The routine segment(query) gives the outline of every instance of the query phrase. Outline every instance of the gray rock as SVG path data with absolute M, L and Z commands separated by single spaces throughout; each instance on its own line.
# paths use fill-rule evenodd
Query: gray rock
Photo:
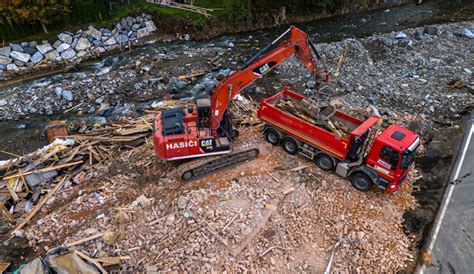
M 77 53 L 77 57 L 81 58 L 87 55 L 88 53 L 88 51 L 80 51 L 78 52 Z
M 55 90 L 55 94 L 59 97 L 63 96 L 62 95 L 63 90 L 62 87 L 58 87 L 60 86 L 56 87 L 55 86 L 54 92 Z
M 57 40 L 53 45 L 53 47 L 57 49 L 62 43 L 61 41 Z
M 61 54 L 61 57 L 66 60 L 68 60 L 76 56 L 76 52 L 71 48 L 68 49 Z
M 454 36 L 453 32 L 452 32 L 448 30 L 447 30 L 443 32 L 446 37 L 446 38 L 450 39 L 454 38 Z
M 102 53 L 106 52 L 105 48 L 101 47 L 98 47 L 96 50 L 97 52 Z
M 95 44 L 93 45 L 97 47 L 98 46 L 102 45 L 102 41 L 98 40 L 93 40 L 92 43 Z
M 44 55 L 47 60 L 52 60 L 58 57 L 59 57 L 59 53 L 58 52 L 53 50 L 54 51 L 50 51 L 44 54 Z
M 0 64 L 0 70 L 2 71 L 6 69 L 6 65 L 4 64 Z M 1 73 L 0 72 L 0 74 L 1 74 Z
M 127 18 L 126 16 L 127 23 L 130 27 L 135 23 L 135 19 L 132 17 L 128 16 Z
M 423 32 L 426 34 L 434 35 L 438 35 L 439 32 L 438 27 L 434 26 L 428 26 L 426 27 L 425 27 Z
M 52 179 L 58 175 L 57 171 L 53 170 L 53 171 L 44 172 L 40 173 L 35 173 L 25 176 L 25 179 L 29 187 L 34 187 L 36 186 L 44 183 L 47 182 Z
M 22 67 L 26 65 L 28 63 L 17 60 L 14 60 L 14 62 L 18 67 Z
M 186 208 L 189 201 L 189 197 L 187 196 L 181 196 L 178 198 L 177 205 L 179 209 L 184 209 Z
M 28 45 L 28 43 L 27 42 L 23 42 L 19 44 L 23 47 L 27 47 Z
M 135 24 L 132 26 L 132 30 L 134 31 L 138 31 L 136 30 L 140 29 L 141 25 L 139 24 Z
M 316 82 L 312 80 L 311 80 L 307 82 L 306 85 L 308 88 L 313 89 L 315 88 L 316 84 Z
M 145 22 L 145 26 L 149 31 L 150 33 L 156 31 L 157 29 L 153 21 L 147 21 Z
M 233 42 L 232 42 L 228 42 L 227 46 L 230 48 L 236 47 L 235 46 Z
M 7 46 L 0 48 L 0 56 L 3 56 L 8 57 L 11 51 L 11 47 L 10 46 Z
M 118 43 L 124 43 L 128 41 L 129 39 L 127 35 L 123 34 L 120 34 L 116 36 L 115 39 Z
M 59 45 L 56 49 L 57 52 L 60 53 L 61 53 L 69 49 L 70 49 L 70 44 L 66 43 L 63 43 Z
M 40 62 L 44 59 L 44 57 L 38 50 L 36 53 L 31 56 L 31 60 L 33 64 L 36 64 Z
M 463 69 L 463 70 L 466 74 L 471 75 L 472 73 L 472 71 L 470 69 L 466 68 Z
M 82 38 L 80 38 L 77 43 L 76 47 L 74 48 L 78 51 L 82 51 L 87 49 L 91 47 L 91 45 L 88 39 Z
M 74 97 L 74 96 L 72 92 L 68 90 L 64 90 L 63 92 L 62 90 L 62 97 L 68 101 L 72 101 Z
M 396 34 L 395 39 L 404 39 L 408 37 L 405 33 L 401 32 L 400 32 Z
M 113 34 L 112 33 L 109 29 L 100 29 L 100 30 L 102 34 L 102 36 L 106 36 L 109 37 Z
M 36 49 L 42 54 L 44 54 L 54 50 L 50 44 L 48 43 L 44 43 L 46 44 L 38 45 L 37 44 Z
M 474 39 L 474 34 L 470 29 L 466 28 L 464 28 L 461 33 L 461 36 L 464 37 L 468 38 L 469 39 Z
M 12 63 L 13 64 L 8 64 L 6 68 L 7 68 L 8 71 L 18 71 L 19 69 L 17 65 Z
M 102 32 L 101 32 L 91 25 L 88 29 L 90 34 L 93 38 L 97 40 L 101 40 L 102 38 Z
M 74 36 L 73 42 L 71 44 L 71 48 L 75 49 L 79 40 L 80 36 L 79 38 L 75 37 Z
M 190 41 L 191 39 L 190 35 L 189 34 L 185 34 L 184 39 L 186 41 Z
M 36 53 L 38 51 L 34 48 L 27 47 L 23 47 L 23 51 L 24 49 L 23 53 L 29 54 L 30 56 Z
M 64 43 L 66 43 L 71 44 L 73 40 L 73 37 L 70 35 L 65 33 L 61 33 L 58 35 L 58 39 Z
M 0 107 L 2 107 L 8 104 L 8 101 L 5 99 L 0 99 Z
M 115 45 L 117 43 L 114 37 L 112 37 L 110 38 L 104 42 L 104 45 L 107 46 Z
M 12 62 L 12 59 L 8 57 L 2 56 L 0 56 L 0 64 L 5 65 L 6 65 Z
M 21 45 L 17 44 L 10 44 L 11 48 L 12 51 L 23 52 L 23 47 Z
M 149 32 L 147 28 L 141 28 L 143 29 L 139 29 L 137 32 L 137 36 L 138 38 L 142 38 L 148 36 L 149 34 Z
M 28 62 L 30 59 L 30 55 L 25 53 L 14 51 L 12 51 L 9 56 L 15 60 L 22 62 Z
M 28 44 L 28 46 L 32 48 L 37 48 L 35 47 L 39 44 L 35 41 L 30 41 Z

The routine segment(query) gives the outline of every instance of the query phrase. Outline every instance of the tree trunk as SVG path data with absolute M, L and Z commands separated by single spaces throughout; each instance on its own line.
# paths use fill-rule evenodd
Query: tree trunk
M 40 23 L 42 27 L 45 34 L 48 34 L 48 31 L 46 26 L 41 20 Z
M 249 26 L 252 25 L 253 21 L 253 15 L 252 4 L 252 0 L 247 0 L 246 2 L 248 15 L 247 22 L 247 23 Z

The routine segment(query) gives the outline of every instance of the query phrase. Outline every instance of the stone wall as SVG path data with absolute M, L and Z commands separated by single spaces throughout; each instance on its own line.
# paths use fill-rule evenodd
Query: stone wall
M 25 42 L 18 44 L 11 44 L 0 48 L 0 81 L 29 71 L 34 68 L 41 67 L 51 67 L 60 64 L 76 64 L 82 61 L 106 52 L 114 50 L 120 47 L 125 47 L 132 43 L 136 43 L 138 39 L 149 35 L 157 29 L 152 19 L 151 15 L 142 14 L 141 16 L 124 18 L 114 26 L 112 30 L 105 28 L 96 29 L 93 25 L 89 26 L 87 30 L 79 30 L 75 33 L 69 32 L 63 32 L 58 35 L 58 39 L 51 44 L 48 40 L 40 43 L 35 41 Z

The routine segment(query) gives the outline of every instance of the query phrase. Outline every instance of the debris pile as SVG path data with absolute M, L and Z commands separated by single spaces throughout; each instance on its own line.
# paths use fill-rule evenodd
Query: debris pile
M 375 190 L 368 193 L 361 193 L 352 188 L 349 182 L 335 175 L 320 170 L 312 163 L 300 157 L 288 155 L 280 148 L 266 143 L 256 127 L 241 128 L 236 146 L 257 146 L 261 153 L 257 159 L 232 169 L 186 184 L 180 183 L 175 173 L 175 164 L 157 161 L 150 143 L 119 153 L 112 159 L 98 163 L 91 169 L 85 169 L 73 176 L 72 182 L 45 205 L 43 212 L 21 231 L 37 251 L 50 250 L 56 246 L 66 248 L 74 254 L 80 253 L 103 267 L 104 258 L 126 258 L 113 260 L 121 263 L 123 271 L 198 271 L 204 269 L 208 271 L 307 271 L 322 272 L 326 267 L 335 243 L 344 237 L 351 240 L 341 243 L 334 256 L 333 270 L 351 272 L 363 269 L 375 271 L 396 271 L 404 269 L 409 262 L 413 240 L 402 231 L 402 213 L 416 204 L 410 192 L 411 176 L 401 191 L 391 195 Z M 387 261 L 381 265 L 379 258 Z

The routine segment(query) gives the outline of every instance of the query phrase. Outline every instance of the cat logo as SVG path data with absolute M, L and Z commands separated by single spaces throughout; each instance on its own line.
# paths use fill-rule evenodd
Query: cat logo
M 253 73 L 259 76 L 261 76 L 267 72 L 274 66 L 276 65 L 276 62 L 272 61 L 267 63 L 266 63 L 258 67 L 253 70 Z

